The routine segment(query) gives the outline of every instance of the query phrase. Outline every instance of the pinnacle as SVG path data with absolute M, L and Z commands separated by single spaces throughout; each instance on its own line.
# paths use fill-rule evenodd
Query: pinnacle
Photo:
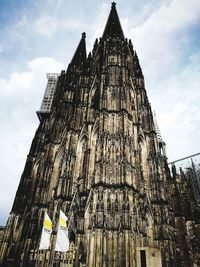
M 115 2 L 112 2 L 111 7 L 114 8 L 115 8 L 116 4 Z
M 111 9 L 106 25 L 105 30 L 104 28 L 103 38 L 105 38 L 109 36 L 119 36 L 123 38 L 124 38 L 123 30 L 122 29 L 119 18 L 117 12 L 116 8 L 116 4 L 114 1 L 111 5 Z
M 82 39 L 85 39 L 86 37 L 86 33 L 84 31 L 82 34 Z
M 84 32 L 83 31 L 81 39 L 75 52 L 70 64 L 70 67 L 72 67 L 76 66 L 78 68 L 83 67 L 85 65 L 86 59 L 86 42 L 85 44 L 86 33 Z
M 158 124 L 156 117 L 156 115 L 155 110 L 153 114 L 154 117 L 154 121 L 155 129 L 158 139 L 160 142 L 164 142 L 162 139 L 160 130 Z

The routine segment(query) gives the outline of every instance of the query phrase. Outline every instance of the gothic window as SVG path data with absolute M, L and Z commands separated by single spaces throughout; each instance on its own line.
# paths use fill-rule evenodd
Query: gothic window
M 154 238 L 153 233 L 153 220 L 151 215 L 149 211 L 148 210 L 146 215 L 147 217 L 147 227 L 148 225 L 147 232 L 147 236 L 152 240 L 153 240 L 153 236 Z
M 82 176 L 85 177 L 87 170 L 87 156 L 88 150 L 87 149 L 87 145 L 86 140 L 83 145 L 82 151 L 83 155 L 82 171 Z
M 90 157 L 89 161 L 90 163 L 90 167 L 88 171 L 88 177 L 89 181 L 87 182 L 91 183 L 93 180 L 93 178 L 95 170 L 95 154 L 96 156 L 95 150 L 96 152 L 97 136 L 96 129 L 94 129 L 93 133 L 92 131 L 90 146 Z
M 95 109 L 99 109 L 99 93 L 100 95 L 99 89 L 96 89 L 93 96 L 92 95 L 91 103 L 91 107 Z
M 76 179 L 78 179 L 79 184 L 84 184 L 87 172 L 87 168 L 88 154 L 88 148 L 87 141 L 88 141 L 86 136 L 84 135 L 79 142 L 77 149 L 76 169 Z
M 32 175 L 31 175 L 33 179 L 36 179 L 38 175 L 39 167 L 39 163 L 37 162 L 33 167 L 32 171 Z
M 141 138 L 138 139 L 139 143 L 140 159 L 141 164 L 142 178 L 143 179 L 145 179 L 143 180 L 147 179 L 147 151 L 145 141 Z
M 54 168 L 51 176 L 49 190 L 48 198 L 51 199 L 53 196 L 55 192 L 56 186 L 57 186 L 59 177 L 60 177 L 62 164 L 63 158 L 63 150 L 59 151 L 56 157 L 54 164 Z

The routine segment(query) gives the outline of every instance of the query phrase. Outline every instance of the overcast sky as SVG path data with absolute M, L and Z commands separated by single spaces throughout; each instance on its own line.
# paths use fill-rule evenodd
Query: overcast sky
M 10 211 L 34 133 L 39 123 L 35 111 L 39 109 L 42 97 L 45 89 L 47 72 L 59 72 L 66 69 L 84 30 L 87 34 L 87 52 L 91 50 L 95 38 L 101 36 L 110 10 L 110 1 L 93 0 L 0 0 L 0 7 L 0 140 L 1 151 L 0 156 L 0 225 L 4 225 Z M 145 78 L 146 88 L 152 107 L 156 112 L 161 134 L 167 145 L 167 153 L 169 161 L 183 157 L 200 151 L 200 31 L 200 0 L 117 0 L 117 9 L 126 38 L 131 38 L 138 54 Z

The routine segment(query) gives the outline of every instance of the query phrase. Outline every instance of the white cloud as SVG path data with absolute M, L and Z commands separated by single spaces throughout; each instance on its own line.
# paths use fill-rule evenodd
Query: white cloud
M 199 86 L 200 82 L 200 68 L 199 64 L 200 60 L 200 52 L 190 57 L 189 63 L 179 74 L 169 77 L 164 80 L 157 86 L 156 85 L 152 96 L 158 109 L 159 109 L 158 116 L 163 135 L 168 142 L 168 151 L 171 160 L 189 155 L 200 151 L 199 139 L 200 133 L 199 125 L 200 123 L 200 106 L 199 108 L 200 98 Z M 156 94 L 156 90 L 162 90 L 162 92 Z
M 61 72 L 61 68 L 64 68 L 63 64 L 56 62 L 56 60 L 52 58 L 44 57 L 40 57 L 42 58 L 37 58 L 28 62 L 27 65 L 29 69 L 29 71 L 23 72 L 15 72 L 11 73 L 9 78 L 8 80 L 1 78 L 0 79 L 0 97 L 1 99 L 5 97 L 5 96 L 9 96 L 8 100 L 14 99 L 18 94 L 22 98 L 28 95 L 31 99 L 33 94 L 37 97 L 33 100 L 35 103 L 35 99 L 40 99 L 40 96 L 37 94 L 42 91 L 41 90 L 46 78 L 45 73 L 53 71 Z
M 191 42 L 191 38 L 190 27 L 196 24 L 197 20 L 200 20 L 200 2 L 195 0 L 189 2 L 186 0 L 174 0 L 165 2 L 145 20 L 135 28 L 127 28 L 128 35 L 131 37 L 135 44 L 145 76 L 147 92 L 153 109 L 156 109 L 159 124 L 163 135 L 168 146 L 168 155 L 171 160 L 200 151 L 200 147 L 198 140 L 200 133 L 198 126 L 200 123 L 199 111 L 200 95 L 199 91 L 200 77 L 199 73 L 200 65 L 199 57 L 200 53 L 189 51 L 186 53 Z
M 35 21 L 34 26 L 36 32 L 47 37 L 50 37 L 54 35 L 58 29 L 60 25 L 59 26 L 59 21 L 55 18 L 51 16 L 44 16 L 39 18 Z
M 186 52 L 183 49 L 187 42 L 188 41 L 186 37 L 188 28 L 200 18 L 200 1 L 196 0 L 191 1 L 183 0 L 174 0 L 162 5 L 145 21 L 137 27 L 129 29 L 129 34 L 135 42 L 135 46 L 139 53 L 139 57 L 145 67 L 147 77 L 152 77 L 156 81 L 175 71 L 182 55 Z
M 72 18 L 65 19 L 61 19 L 51 16 L 47 15 L 43 15 L 38 18 L 35 21 L 33 25 L 35 32 L 43 36 L 48 38 L 53 36 L 54 35 L 60 30 L 68 29 L 69 30 L 73 30 L 80 29 L 81 32 L 83 29 L 87 29 L 90 27 L 89 26 L 80 21 L 71 19 Z
M 38 123 L 35 112 L 39 108 L 46 84 L 45 72 L 58 72 L 65 67 L 60 63 L 51 58 L 36 58 L 27 63 L 29 70 L 25 72 L 19 72 L 11 73 L 8 80 L 0 78 L 0 98 L 1 104 L 0 111 L 1 129 L 0 133 L 1 147 L 1 155 L 3 155 L 0 162 L 0 167 L 2 171 L 1 188 L 2 188 L 1 193 L 0 210 L 1 212 L 0 217 L 2 221 L 1 223 L 5 223 L 5 219 L 9 210 L 10 210 L 24 165 L 28 151 Z
M 0 44 L 0 53 L 3 53 L 4 51 L 3 45 L 2 47 Z

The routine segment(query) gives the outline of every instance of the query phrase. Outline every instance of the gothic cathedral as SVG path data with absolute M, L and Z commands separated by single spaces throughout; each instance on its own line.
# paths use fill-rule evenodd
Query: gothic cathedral
M 127 40 L 124 36 L 116 9 L 117 4 L 113 3 L 102 37 L 95 41 L 92 52 L 87 55 L 84 32 L 69 67 L 58 76 L 49 78 L 52 82 L 56 80 L 55 89 L 51 95 L 52 100 L 48 108 L 38 112 L 40 123 L 33 139 L 11 212 L 6 225 L 0 249 L 0 258 L 1 266 L 10 267 L 50 266 L 71 267 L 200 267 L 200 208 L 196 197 L 188 181 L 180 178 L 175 169 L 169 171 L 164 144 L 157 130 L 145 88 L 144 79 L 138 57 L 133 47 L 131 40 Z M 67 252 L 55 252 L 56 228 L 60 209 L 68 216 L 69 249 Z M 47 211 L 53 223 L 50 248 L 42 251 L 38 249 L 45 211 Z

